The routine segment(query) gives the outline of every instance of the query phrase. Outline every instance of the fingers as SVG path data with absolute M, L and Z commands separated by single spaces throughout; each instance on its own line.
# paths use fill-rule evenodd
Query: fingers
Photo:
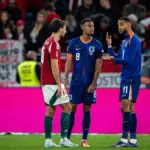
M 95 89 L 91 89 L 90 87 L 87 91 L 89 92 L 87 93 L 92 93 L 96 90 Z
M 62 91 L 58 90 L 56 96 L 59 97 L 62 95 Z
M 111 35 L 109 35 L 108 31 L 106 34 L 106 39 L 111 39 Z

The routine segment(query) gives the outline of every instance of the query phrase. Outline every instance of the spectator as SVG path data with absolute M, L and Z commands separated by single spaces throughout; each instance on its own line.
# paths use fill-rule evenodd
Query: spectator
M 123 15 L 127 16 L 131 14 L 136 14 L 136 15 L 139 19 L 140 20 L 145 18 L 146 14 L 146 8 L 142 5 L 141 5 L 137 2 L 140 0 L 130 0 L 130 4 L 128 4 L 124 6 Z
M 31 51 L 29 51 L 26 56 L 26 60 L 24 62 L 20 63 L 17 69 L 16 80 L 19 84 L 20 82 L 21 87 L 36 87 L 40 86 L 40 65 L 36 62 L 37 56 L 35 52 Z
M 11 24 L 5 24 L 4 27 L 4 35 L 3 39 L 9 40 L 13 38 L 13 28 Z
M 56 18 L 57 19 L 61 19 L 61 17 L 54 11 L 56 10 L 55 5 L 54 3 L 51 3 L 45 7 L 45 10 L 47 14 L 47 20 L 46 21 L 48 24 L 51 23 L 52 20 Z
M 9 24 L 10 24 L 10 22 L 8 18 L 8 13 L 6 11 L 2 11 L 1 13 L 0 22 L 0 39 L 3 39 L 4 37 L 4 27 Z
M 150 88 L 150 59 L 144 64 L 143 68 L 142 81 L 143 84 L 146 84 L 146 88 Z
M 109 30 L 109 25 L 110 21 L 108 17 L 106 16 L 100 16 L 96 19 L 95 24 L 95 35 L 97 39 L 103 43 L 103 48 L 106 53 L 108 48 L 107 46 L 106 39 L 105 41 L 106 34 L 110 29 Z
M 92 5 L 92 0 L 84 0 L 83 3 L 83 5 L 81 7 L 77 8 L 76 17 L 77 22 L 80 23 L 82 19 L 89 17 L 95 13 L 95 10 L 93 6 Z
M 132 26 L 133 31 L 139 36 L 145 34 L 145 30 L 144 26 L 143 26 L 140 24 L 138 24 L 138 18 L 135 14 L 131 14 L 127 17 L 130 19 Z
M 146 28 L 145 39 L 143 45 L 143 46 L 144 52 L 143 50 L 144 54 L 150 54 L 150 25 Z
M 67 35 L 68 35 L 68 39 L 70 39 L 75 38 L 77 34 L 76 35 L 77 24 L 75 19 L 73 15 L 70 14 L 66 16 L 68 17 L 65 18 L 65 22 L 68 30 Z
M 27 34 L 27 38 L 26 36 L 27 42 L 26 48 L 27 52 L 29 50 L 33 50 L 37 52 L 39 52 L 39 51 L 42 46 L 44 42 L 48 37 L 50 35 L 48 25 L 46 23 L 46 15 L 45 11 L 42 11 L 38 12 L 35 25 L 32 27 L 30 31 L 26 31 L 30 34 Z
M 119 18 L 120 14 L 119 10 L 118 12 L 118 7 L 116 5 L 112 5 L 110 1 L 111 0 L 99 0 L 99 4 L 96 9 L 96 13 L 100 13 L 106 15 L 111 21 L 110 22 L 112 27 L 116 28 L 117 19 Z
M 16 29 L 16 30 L 13 37 L 14 40 L 18 40 L 24 43 L 25 45 L 26 42 L 24 32 L 24 21 L 23 20 L 19 20 L 18 22 L 17 20 Z
M 18 7 L 17 9 L 16 0 L 8 0 L 8 6 L 6 7 L 6 11 L 7 10 L 10 17 L 10 21 L 11 19 L 14 23 L 15 25 L 17 21 L 21 19 L 22 19 L 22 12 Z

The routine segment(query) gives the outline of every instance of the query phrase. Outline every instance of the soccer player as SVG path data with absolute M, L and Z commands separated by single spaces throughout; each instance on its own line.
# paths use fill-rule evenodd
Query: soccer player
M 90 115 L 91 111 L 91 108 L 92 104 L 96 103 L 96 86 L 97 80 L 99 76 L 102 60 L 101 58 L 103 49 L 101 43 L 92 37 L 94 33 L 94 24 L 92 20 L 88 18 L 85 18 L 81 23 L 81 28 L 83 32 L 83 34 L 79 37 L 71 40 L 69 43 L 67 51 L 67 60 L 65 70 L 65 77 L 64 79 L 65 87 L 67 87 L 69 83 L 68 80 L 69 71 L 70 71 L 72 65 L 72 61 L 74 62 L 74 66 L 70 88 L 69 97 L 72 104 L 72 111 L 70 117 L 70 123 L 68 131 L 68 139 L 70 139 L 71 134 L 74 123 L 75 117 L 75 113 L 77 109 L 77 105 L 83 103 L 83 110 L 84 114 L 82 126 L 83 128 L 83 134 L 81 142 L 81 146 L 85 147 L 89 147 L 87 140 L 89 130 L 91 121 Z
M 60 54 L 61 50 L 60 46 L 58 42 L 61 38 L 65 36 L 66 30 L 66 26 L 64 22 L 60 20 L 56 19 L 55 19 L 51 22 L 50 27 L 50 29 L 52 33 L 51 37 L 47 39 L 43 45 L 42 49 L 41 60 L 41 82 L 44 99 L 46 107 L 46 113 L 44 121 L 45 129 L 45 147 L 57 147 L 57 145 L 53 142 L 51 138 L 52 126 L 52 122 L 56 108 L 56 105 L 60 105 L 62 109 L 61 122 L 61 135 L 60 146 L 67 147 L 72 147 L 72 145 L 68 142 L 67 137 L 67 132 L 69 124 L 69 120 L 71 109 L 71 105 L 69 102 L 69 98 L 67 94 L 64 86 L 61 82 L 60 75 Z
M 121 64 L 122 66 L 121 80 L 120 95 L 120 99 L 122 104 L 123 122 L 122 136 L 120 140 L 117 144 L 113 145 L 113 147 L 138 147 L 137 143 L 136 132 L 137 121 L 136 114 L 134 110 L 134 105 L 136 102 L 140 87 L 141 75 L 141 44 L 140 40 L 135 33 L 134 34 L 131 28 L 131 24 L 130 20 L 126 17 L 123 17 L 118 20 L 118 27 L 119 33 L 124 35 L 124 41 L 122 41 L 118 54 L 114 53 L 114 52 L 111 45 L 112 45 L 112 41 L 111 37 L 107 32 L 106 38 L 109 54 L 110 52 L 111 57 L 107 59 L 112 60 L 116 64 Z M 128 143 L 128 132 L 130 132 L 130 140 Z

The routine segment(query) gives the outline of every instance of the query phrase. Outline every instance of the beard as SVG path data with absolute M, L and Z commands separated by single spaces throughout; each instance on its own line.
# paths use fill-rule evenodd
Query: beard
M 127 33 L 127 31 L 125 30 L 121 33 L 120 34 L 121 36 L 125 36 Z

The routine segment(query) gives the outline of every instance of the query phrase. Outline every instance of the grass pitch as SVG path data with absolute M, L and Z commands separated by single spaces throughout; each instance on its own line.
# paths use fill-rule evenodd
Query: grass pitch
M 0 150 L 47 150 L 43 147 L 44 145 L 44 136 L 40 135 L 4 135 L 0 136 Z M 89 150 L 110 150 L 114 148 L 110 148 L 111 145 L 116 143 L 119 140 L 120 136 L 118 135 L 90 135 L 88 141 L 91 146 L 90 148 L 87 148 Z M 139 135 L 138 137 L 138 141 L 140 148 L 137 149 L 139 150 L 150 150 L 150 134 L 149 136 L 145 136 Z M 83 148 L 79 146 L 78 148 L 49 148 L 47 149 L 56 150 L 54 149 L 63 150 L 74 149 L 81 150 L 86 149 L 86 148 Z M 79 144 L 81 139 L 81 136 L 72 135 L 72 141 Z M 57 143 L 59 142 L 60 137 L 57 135 L 53 135 L 53 141 Z M 122 150 L 120 149 L 127 150 L 132 150 L 136 148 L 117 148 L 117 150 Z

